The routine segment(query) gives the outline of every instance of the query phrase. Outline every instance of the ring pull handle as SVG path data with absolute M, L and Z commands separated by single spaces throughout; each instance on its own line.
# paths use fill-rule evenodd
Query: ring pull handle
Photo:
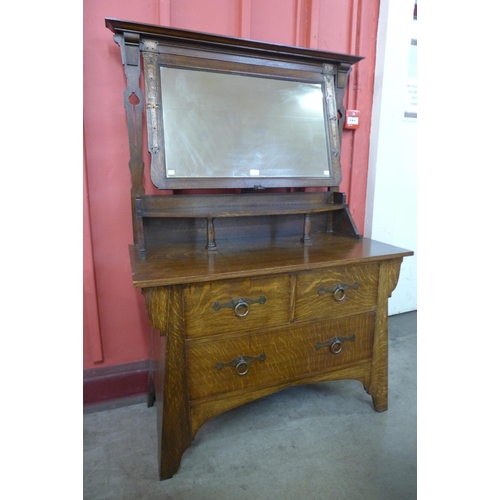
M 329 347 L 332 354 L 338 354 L 342 351 L 343 343 L 347 341 L 353 342 L 356 339 L 355 333 L 348 337 L 336 336 L 324 342 L 317 342 L 314 349 L 318 350 L 323 347 Z
M 334 300 L 340 302 L 344 300 L 346 296 L 346 291 L 350 289 L 356 290 L 360 287 L 358 282 L 351 283 L 353 284 L 339 283 L 335 284 L 329 287 L 320 287 L 317 291 L 318 295 L 323 295 L 327 293 L 332 293 Z
M 240 299 L 234 307 L 234 314 L 239 317 L 245 317 L 249 312 L 249 305 L 244 299 Z
M 255 361 L 265 361 L 266 357 L 265 352 L 256 357 L 244 356 L 240 356 L 226 363 L 218 362 L 216 364 L 216 369 L 220 370 L 225 367 L 234 367 L 236 372 L 239 376 L 243 376 L 248 373 L 250 364 Z
M 339 302 L 344 300 L 345 298 L 346 292 L 346 288 L 341 285 L 340 285 L 334 290 L 333 295 L 334 300 L 339 301 Z
M 255 304 L 264 304 L 266 301 L 266 297 L 263 295 L 255 299 L 253 298 L 247 298 L 241 297 L 232 299 L 226 303 L 216 302 L 212 305 L 212 309 L 217 312 L 224 308 L 228 308 L 233 309 L 235 316 L 242 318 L 248 315 L 250 311 L 250 305 Z

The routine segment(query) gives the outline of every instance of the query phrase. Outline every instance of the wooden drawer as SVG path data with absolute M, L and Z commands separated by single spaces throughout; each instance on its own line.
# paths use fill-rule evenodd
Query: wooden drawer
M 190 399 L 192 400 L 229 392 L 260 386 L 268 386 L 305 375 L 333 370 L 359 361 L 371 359 L 372 350 L 375 312 L 301 327 L 288 327 L 232 339 L 210 342 L 189 343 L 187 351 L 187 361 Z M 243 362 L 237 367 L 238 360 L 231 367 L 226 364 L 243 356 L 260 358 L 248 363 Z M 330 348 L 336 335 L 351 339 L 334 345 L 333 350 L 342 350 L 334 354 Z M 239 375 L 237 369 L 243 371 L 248 370 L 247 374 Z M 329 345 L 316 345 L 329 341 Z
M 290 275 L 280 275 L 279 276 L 252 278 L 241 280 L 228 280 L 188 286 L 184 290 L 184 300 L 186 337 L 194 338 L 212 334 L 234 332 L 256 328 L 270 327 L 289 323 L 291 306 L 290 293 Z
M 331 318 L 365 311 L 376 307 L 377 301 L 378 275 L 379 271 L 377 263 L 353 266 L 346 266 L 301 273 L 297 275 L 295 314 L 295 321 Z

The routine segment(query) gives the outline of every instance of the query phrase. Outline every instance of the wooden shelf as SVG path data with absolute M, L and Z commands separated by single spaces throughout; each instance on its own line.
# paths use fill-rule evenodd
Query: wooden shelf
M 143 217 L 191 218 L 212 218 L 235 217 L 244 217 L 268 215 L 283 215 L 304 214 L 321 213 L 344 209 L 345 204 L 327 204 L 313 205 L 305 204 L 285 205 L 261 205 L 237 207 L 232 206 L 181 207 L 143 209 L 139 214 Z
M 237 227 L 241 225 L 235 221 L 243 218 L 264 217 L 271 224 L 275 217 L 286 218 L 296 216 L 303 216 L 303 226 L 299 240 L 308 245 L 312 239 L 311 234 L 323 230 L 351 236 L 359 237 L 349 212 L 344 193 L 321 191 L 315 192 L 279 193 L 212 194 L 180 194 L 163 196 L 151 195 L 137 197 L 135 207 L 137 218 L 138 242 L 141 253 L 145 254 L 148 244 L 147 239 L 151 244 L 158 234 L 160 239 L 164 228 L 168 228 L 171 238 L 163 241 L 175 241 L 178 237 L 183 238 L 193 227 L 193 219 L 206 220 L 206 231 L 205 248 L 209 251 L 217 251 L 216 234 L 222 227 L 224 232 L 229 227 L 233 228 L 232 237 L 238 237 Z M 162 220 L 171 219 L 176 222 L 163 224 Z M 327 218 L 314 218 L 322 214 L 330 214 Z M 218 219 L 227 219 L 224 223 L 214 223 Z M 313 219 L 322 221 L 321 229 Z M 149 233 L 145 234 L 144 228 L 147 223 Z M 281 220 L 281 227 L 287 223 Z M 260 226 L 259 233 L 263 230 Z

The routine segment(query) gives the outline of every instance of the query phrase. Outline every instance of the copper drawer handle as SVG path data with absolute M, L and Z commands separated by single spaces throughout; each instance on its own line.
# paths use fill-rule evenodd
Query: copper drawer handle
M 339 301 L 339 302 L 344 300 L 346 296 L 346 291 L 350 289 L 357 290 L 359 287 L 359 283 L 357 282 L 352 283 L 354 284 L 338 283 L 329 287 L 320 287 L 317 291 L 318 295 L 323 295 L 327 293 L 332 293 L 334 300 Z
M 265 352 L 256 357 L 244 356 L 240 356 L 226 363 L 218 362 L 217 361 L 216 368 L 218 371 L 227 366 L 234 367 L 237 374 L 241 376 L 246 375 L 248 372 L 250 364 L 255 361 L 265 361 L 266 357 Z
M 314 349 L 318 350 L 323 347 L 329 347 L 332 354 L 339 354 L 342 350 L 342 344 L 347 341 L 351 341 L 351 342 L 355 340 L 355 333 L 348 337 L 336 336 L 332 338 L 325 342 L 317 342 Z
M 250 305 L 258 303 L 259 304 L 264 304 L 266 301 L 266 297 L 262 295 L 256 299 L 242 297 L 233 299 L 225 303 L 215 302 L 212 306 L 213 311 L 218 311 L 224 308 L 230 308 L 234 310 L 234 314 L 239 317 L 244 317 L 248 315 L 250 311 Z

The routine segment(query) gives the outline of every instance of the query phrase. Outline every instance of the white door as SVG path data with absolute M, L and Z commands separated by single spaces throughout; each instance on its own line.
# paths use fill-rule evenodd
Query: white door
M 389 301 L 389 315 L 417 310 L 417 236 L 416 232 L 417 222 L 417 99 L 416 57 L 417 37 L 416 0 L 381 0 L 379 20 L 370 149 L 365 227 L 364 233 L 367 237 L 415 251 L 415 256 L 404 258 L 398 284 Z

